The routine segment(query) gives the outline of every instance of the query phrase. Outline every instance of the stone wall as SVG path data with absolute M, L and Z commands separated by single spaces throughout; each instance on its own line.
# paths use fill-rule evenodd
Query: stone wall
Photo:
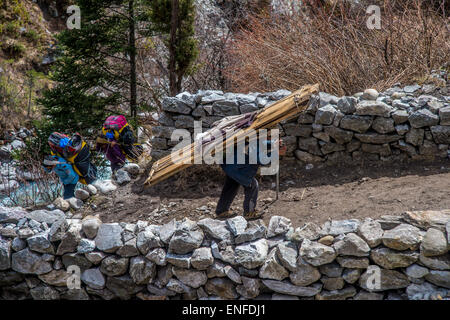
M 308 110 L 296 118 L 279 126 L 281 134 L 288 147 L 288 154 L 286 158 L 296 158 L 306 164 L 336 164 L 359 163 L 363 161 L 391 161 L 430 160 L 450 157 L 450 106 L 447 86 L 440 89 L 433 85 L 414 85 L 403 87 L 394 87 L 382 93 L 370 89 L 352 96 L 337 97 L 322 92 L 318 95 L 311 98 Z M 189 129 L 192 134 L 194 120 L 202 120 L 202 124 L 205 129 L 210 128 L 212 123 L 224 117 L 258 110 L 290 94 L 285 90 L 269 93 L 234 94 L 208 90 L 192 94 L 184 92 L 174 97 L 166 97 L 162 103 L 163 112 L 159 116 L 159 126 L 153 127 L 153 157 L 157 159 L 170 153 L 170 149 L 179 142 L 170 141 L 172 132 L 178 128 Z
M 435 212 L 407 212 L 402 216 L 385 216 L 380 219 L 329 221 L 321 226 L 310 223 L 295 229 L 287 218 L 277 216 L 271 217 L 268 227 L 260 220 L 249 222 L 239 216 L 224 221 L 205 219 L 195 222 L 186 218 L 159 226 L 140 221 L 135 224 L 125 223 L 103 223 L 97 218 L 67 219 L 61 210 L 50 211 L 42 210 L 27 212 L 21 208 L 0 208 L 0 299 L 164 299 L 353 299 L 450 299 L 450 210 Z M 68 288 L 67 283 L 76 285 L 78 278 L 81 288 Z M 79 276 L 70 272 L 80 270 Z

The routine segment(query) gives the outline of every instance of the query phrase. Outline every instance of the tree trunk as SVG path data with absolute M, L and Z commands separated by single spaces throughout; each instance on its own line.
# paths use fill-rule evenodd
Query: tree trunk
M 170 95 L 174 96 L 179 93 L 180 90 L 177 77 L 176 66 L 176 47 L 177 37 L 179 10 L 179 0 L 172 0 L 171 24 L 170 33 L 169 58 L 169 77 Z
M 135 28 L 134 5 L 134 0 L 130 0 L 129 3 L 129 45 L 130 67 L 130 116 L 136 120 L 137 116 L 137 91 L 136 68 L 136 49 Z

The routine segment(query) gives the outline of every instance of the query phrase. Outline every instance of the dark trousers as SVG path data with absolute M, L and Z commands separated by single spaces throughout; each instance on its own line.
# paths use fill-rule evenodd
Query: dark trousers
M 74 197 L 74 193 L 76 185 L 77 184 L 65 184 L 64 187 L 63 199 L 65 200 L 70 198 Z
M 222 190 L 222 192 L 216 208 L 216 214 L 220 214 L 229 210 L 232 203 L 239 189 L 240 184 L 228 176 L 226 176 L 226 180 Z M 243 206 L 245 214 L 254 211 L 256 207 L 257 198 L 258 194 L 258 182 L 254 177 L 250 186 L 248 187 L 244 187 L 244 197 L 245 195 Z

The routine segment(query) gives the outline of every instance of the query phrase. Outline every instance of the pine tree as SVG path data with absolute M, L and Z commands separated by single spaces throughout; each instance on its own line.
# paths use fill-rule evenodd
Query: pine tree
M 76 4 L 81 8 L 81 28 L 62 31 L 57 37 L 60 56 L 51 75 L 51 79 L 56 82 L 55 87 L 44 92 L 43 97 L 40 101 L 44 108 L 44 113 L 48 118 L 49 124 L 54 130 L 86 132 L 91 128 L 98 128 L 109 113 L 120 113 L 127 109 L 131 117 L 136 118 L 138 103 L 136 73 L 136 35 L 138 23 L 142 21 L 145 3 L 139 0 L 122 1 L 118 0 L 77 0 Z
M 182 89 L 182 82 L 184 77 L 193 71 L 193 65 L 198 55 L 197 43 L 194 37 L 195 33 L 194 24 L 195 26 L 195 9 L 194 0 L 148 0 L 148 4 L 150 8 L 149 14 L 151 23 L 148 28 L 149 34 L 161 33 L 165 36 L 164 43 L 168 51 L 167 68 L 169 76 L 169 91 L 172 96 L 178 94 Z

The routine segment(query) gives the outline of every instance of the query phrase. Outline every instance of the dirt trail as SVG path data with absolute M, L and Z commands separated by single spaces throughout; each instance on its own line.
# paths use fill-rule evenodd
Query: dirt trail
M 450 208 L 450 161 L 446 160 L 442 162 L 391 165 L 383 167 L 327 167 L 308 170 L 298 165 L 282 166 L 280 173 L 280 199 L 268 206 L 264 219 L 267 223 L 272 215 L 282 215 L 290 219 L 295 227 L 300 226 L 307 222 L 324 223 L 328 218 L 333 220 L 370 217 L 375 218 L 384 215 L 399 214 L 407 210 L 418 210 Z M 164 223 L 174 218 L 181 219 L 185 216 L 195 220 L 207 217 L 214 218 L 214 209 L 220 193 L 224 177 L 219 167 L 203 167 L 190 169 L 154 187 L 142 190 L 140 185 L 142 179 L 118 190 L 112 200 L 101 196 L 93 201 L 97 206 L 96 210 L 89 209 L 83 214 L 99 214 L 103 222 L 135 222 L 139 220 L 146 220 L 158 224 Z M 258 206 L 260 209 L 275 199 L 275 177 L 260 177 L 260 190 Z M 241 189 L 233 204 L 233 209 L 242 215 L 243 193 Z

